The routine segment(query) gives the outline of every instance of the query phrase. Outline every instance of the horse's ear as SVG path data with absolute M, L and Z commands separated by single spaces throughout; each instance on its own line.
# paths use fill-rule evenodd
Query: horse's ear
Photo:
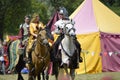
M 74 25 L 75 23 L 76 22 L 72 20 L 74 19 L 70 19 L 72 24 Z

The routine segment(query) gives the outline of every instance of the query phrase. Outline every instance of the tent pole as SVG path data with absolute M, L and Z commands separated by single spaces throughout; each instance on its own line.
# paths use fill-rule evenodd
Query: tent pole
M 87 70 L 86 65 L 85 55 L 85 51 L 83 54 L 84 65 L 85 71 L 86 74 L 86 68 Z

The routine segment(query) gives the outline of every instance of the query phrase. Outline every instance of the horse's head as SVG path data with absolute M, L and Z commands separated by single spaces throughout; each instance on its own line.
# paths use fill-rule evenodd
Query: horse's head
M 48 40 L 47 33 L 45 29 L 41 29 L 38 34 L 37 41 L 39 41 L 39 43 L 42 43 L 40 44 L 45 45 L 49 43 Z
M 69 36 L 75 36 L 76 35 L 75 32 L 74 23 L 75 22 L 71 21 L 67 23 L 66 22 L 64 29 L 63 27 L 64 34 L 68 35 Z

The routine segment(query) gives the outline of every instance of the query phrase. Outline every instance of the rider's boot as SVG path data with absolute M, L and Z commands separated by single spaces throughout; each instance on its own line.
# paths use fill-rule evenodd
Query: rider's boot
M 27 52 L 28 58 L 27 56 L 27 61 L 25 61 L 29 64 L 33 63 L 32 62 L 32 60 L 31 51 L 32 53 L 31 49 Z
M 83 59 L 80 55 L 79 60 L 80 63 L 83 62 Z
M 80 63 L 83 62 L 83 58 L 81 57 L 81 53 L 79 49 L 78 51 L 79 61 Z
M 34 40 L 30 45 L 27 50 L 28 60 L 27 58 L 27 63 L 30 64 L 32 63 L 32 50 L 34 50 L 34 45 L 35 47 Z
M 28 64 L 31 64 L 32 63 L 32 59 L 30 55 L 28 58 Z M 30 52 L 29 54 L 31 54 Z
M 78 51 L 79 52 L 77 52 L 79 57 L 78 58 L 80 63 L 84 61 L 83 60 L 81 56 L 81 46 L 79 42 L 77 40 L 76 35 L 74 41 L 74 42 Z

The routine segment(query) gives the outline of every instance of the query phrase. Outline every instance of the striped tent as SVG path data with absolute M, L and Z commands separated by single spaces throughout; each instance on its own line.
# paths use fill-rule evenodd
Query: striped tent
M 120 25 L 120 17 L 113 12 L 98 0 L 84 0 L 82 4 L 70 15 L 70 19 L 71 17 L 75 22 L 76 33 L 79 41 L 81 43 L 82 47 L 82 54 L 81 54 L 84 60 L 84 62 L 82 63 L 80 63 L 80 67 L 77 71 L 78 74 L 87 73 L 96 73 L 110 71 L 120 71 L 120 65 L 119 67 L 120 61 Z

